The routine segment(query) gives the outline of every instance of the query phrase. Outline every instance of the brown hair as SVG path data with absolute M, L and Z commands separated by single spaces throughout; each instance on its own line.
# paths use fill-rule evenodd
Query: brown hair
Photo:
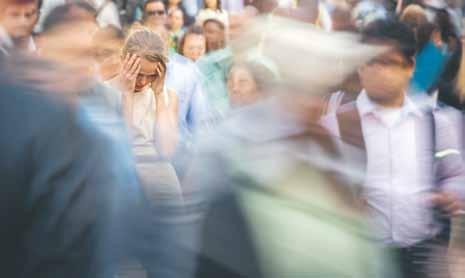
M 219 26 L 221 30 L 225 30 L 225 24 L 221 21 L 217 19 L 213 18 L 209 18 L 205 20 L 202 25 L 204 29 L 206 25 L 206 24 L 210 23 L 214 23 L 218 25 Z
M 222 9 L 222 4 L 221 0 L 216 0 L 217 2 L 217 10 L 221 11 Z M 204 9 L 207 9 L 208 8 L 205 0 L 203 1 L 204 3 Z
M 179 54 L 184 55 L 183 49 L 184 49 L 185 42 L 188 36 L 191 35 L 195 34 L 196 35 L 200 35 L 204 36 L 203 28 L 195 25 L 188 29 L 188 30 L 182 37 L 180 41 L 178 46 L 177 51 Z M 204 43 L 206 44 L 206 42 Z M 206 45 L 205 46 L 206 49 Z

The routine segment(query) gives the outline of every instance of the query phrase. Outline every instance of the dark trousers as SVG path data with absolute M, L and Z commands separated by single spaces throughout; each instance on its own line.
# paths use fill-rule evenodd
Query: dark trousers
M 431 239 L 425 240 L 414 245 L 404 248 L 395 248 L 394 253 L 398 261 L 398 265 L 400 270 L 400 278 L 450 278 L 450 274 L 448 268 L 447 254 L 449 242 L 449 237 L 443 233 Z

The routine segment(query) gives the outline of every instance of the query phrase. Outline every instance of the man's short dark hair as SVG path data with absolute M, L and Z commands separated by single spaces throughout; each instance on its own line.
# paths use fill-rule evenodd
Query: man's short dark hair
M 45 19 L 43 25 L 43 32 L 46 32 L 61 25 L 68 24 L 72 22 L 83 20 L 83 18 L 75 13 L 76 9 L 87 12 L 90 17 L 96 18 L 97 12 L 95 8 L 89 3 L 80 1 L 75 1 L 77 2 L 73 2 L 58 6 L 51 11 Z
M 416 43 L 415 36 L 413 32 L 406 24 L 402 23 L 395 19 L 384 19 L 380 20 L 377 20 L 367 25 L 362 31 L 362 42 L 368 43 L 393 44 L 394 47 L 396 47 L 408 61 L 413 62 L 416 51 Z
M 222 8 L 222 1 L 220 0 L 216 0 L 217 2 L 217 10 L 220 10 L 221 12 Z M 206 1 L 202 1 L 204 2 L 204 9 L 205 9 L 207 8 Z
M 213 23 L 217 24 L 220 28 L 221 30 L 225 30 L 225 24 L 221 21 L 217 19 L 213 18 L 208 18 L 210 19 L 206 19 L 203 23 L 202 26 L 205 30 L 205 26 L 209 23 Z
M 38 10 L 40 10 L 42 6 L 43 2 L 43 0 L 10 0 L 6 1 L 3 1 L 6 3 L 1 3 L 7 6 L 9 5 L 22 4 L 27 4 L 38 1 L 37 2 L 37 6 Z
M 143 11 L 145 12 L 148 5 L 154 3 L 161 3 L 165 6 L 164 7 L 166 13 L 166 6 L 163 0 L 148 0 L 144 3 L 143 7 Z

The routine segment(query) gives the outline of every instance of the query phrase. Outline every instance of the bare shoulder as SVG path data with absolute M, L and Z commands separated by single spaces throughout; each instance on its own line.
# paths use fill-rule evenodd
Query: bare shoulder
M 167 94 L 171 104 L 175 107 L 176 111 L 178 109 L 179 101 L 178 95 L 177 94 L 175 90 L 170 88 L 168 89 L 167 90 Z
M 173 88 L 167 88 L 167 91 L 169 95 L 177 95 L 176 89 L 175 91 Z
M 173 89 L 169 88 L 168 90 L 167 88 L 167 92 L 170 98 L 178 100 L 178 96 L 176 91 Z

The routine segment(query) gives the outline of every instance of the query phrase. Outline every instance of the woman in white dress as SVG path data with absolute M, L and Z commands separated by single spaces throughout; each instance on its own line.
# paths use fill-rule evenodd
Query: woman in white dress
M 179 182 L 174 169 L 168 159 L 174 153 L 178 140 L 178 99 L 174 91 L 167 89 L 165 85 L 166 65 L 167 61 L 165 45 L 159 35 L 143 28 L 130 34 L 125 43 L 122 53 L 122 64 L 119 74 L 111 83 L 121 91 L 123 113 L 132 133 L 133 143 L 133 150 L 136 160 L 136 166 L 142 184 L 149 198 L 158 201 L 176 201 L 181 200 L 181 191 Z

